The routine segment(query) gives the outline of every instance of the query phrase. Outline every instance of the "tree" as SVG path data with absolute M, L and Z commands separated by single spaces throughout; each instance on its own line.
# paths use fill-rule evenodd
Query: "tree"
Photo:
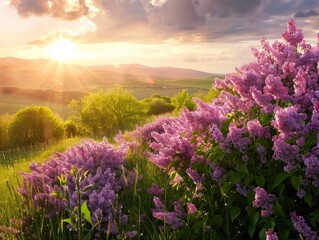
M 64 130 L 62 121 L 47 107 L 37 106 L 29 106 L 18 111 L 13 117 L 8 129 L 10 141 L 11 145 L 17 147 L 28 146 L 41 143 L 49 143 L 63 138 L 64 134 Z
M 114 90 L 102 91 L 88 95 L 76 103 L 72 102 L 74 114 L 78 115 L 72 118 L 78 119 L 80 124 L 95 136 L 109 136 L 121 130 L 126 130 L 131 129 L 144 118 L 146 111 L 146 107 L 140 102 L 127 90 L 120 87 L 118 87 Z
M 186 89 L 183 89 L 182 91 L 177 94 L 173 97 L 172 96 L 171 101 L 174 107 L 175 107 L 174 112 L 176 114 L 180 112 L 184 107 L 188 108 L 190 110 L 194 110 L 195 106 L 196 106 L 191 97 Z

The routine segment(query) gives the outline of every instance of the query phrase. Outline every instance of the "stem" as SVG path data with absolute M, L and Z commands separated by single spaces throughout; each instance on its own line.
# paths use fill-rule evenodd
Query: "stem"
M 226 218 L 227 236 L 228 234 L 227 239 L 229 240 L 231 239 L 230 234 L 229 221 L 228 210 L 228 206 L 227 204 L 225 195 L 220 185 L 220 188 L 222 195 L 224 203 L 226 214 Z
M 76 175 L 76 184 L 78 207 L 78 222 L 77 227 L 79 240 L 82 240 L 82 220 L 81 203 L 81 198 L 80 185 L 81 177 L 78 172 Z

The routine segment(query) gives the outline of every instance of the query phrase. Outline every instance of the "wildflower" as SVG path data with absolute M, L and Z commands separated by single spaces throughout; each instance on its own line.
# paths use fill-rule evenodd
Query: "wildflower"
M 189 215 L 193 214 L 197 212 L 197 208 L 196 207 L 193 203 L 189 202 L 187 202 L 187 212 Z
M 259 187 L 258 187 L 254 189 L 255 193 L 255 200 L 252 202 L 254 207 L 258 207 L 262 208 L 261 215 L 264 217 L 269 217 L 272 213 L 272 204 L 275 199 L 275 195 L 271 194 L 268 194 L 263 188 Z
M 152 183 L 152 185 L 148 190 L 147 188 L 147 192 L 151 195 L 159 197 L 163 195 L 165 190 L 164 190 L 163 186 L 161 189 L 156 183 Z
M 269 229 L 266 233 L 266 240 L 278 240 L 278 237 L 276 231 L 275 233 L 273 229 Z
M 318 240 L 319 238 L 316 232 L 312 230 L 311 229 L 306 223 L 304 218 L 302 216 L 298 216 L 295 212 L 291 212 L 290 215 L 291 219 L 296 230 L 307 240 Z

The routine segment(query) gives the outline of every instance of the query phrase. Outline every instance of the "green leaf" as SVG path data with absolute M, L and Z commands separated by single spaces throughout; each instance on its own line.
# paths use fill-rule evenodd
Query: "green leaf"
M 263 187 L 265 183 L 265 178 L 262 176 L 256 176 L 255 179 L 256 184 L 261 187 Z
M 254 224 L 252 225 L 256 225 L 257 221 L 258 223 L 259 217 L 259 213 L 257 212 L 255 208 L 251 207 L 250 208 L 249 207 L 247 211 L 248 213 L 249 218 L 250 216 L 251 222 Z
M 228 195 L 227 194 L 231 188 L 232 186 L 230 183 L 226 182 L 222 185 L 221 189 L 222 191 L 223 196 L 224 195 Z
M 253 180 L 254 182 L 254 174 L 250 174 L 246 176 L 244 182 L 245 185 L 249 185 Z
M 255 230 L 256 227 L 252 225 L 251 224 L 248 228 L 248 232 L 251 238 L 253 238 L 253 237 Z
M 285 218 L 285 215 L 281 205 L 278 203 L 277 203 L 273 206 L 273 210 L 274 214 L 279 215 L 277 216 L 281 216 Z
M 250 174 L 249 173 L 249 171 L 246 165 L 247 164 L 244 164 L 240 165 L 235 169 L 242 173 L 246 175 Z
M 87 202 L 85 201 L 84 201 L 81 207 L 81 212 L 83 215 L 84 219 L 90 223 L 92 226 L 93 224 L 91 218 L 90 214 L 91 215 L 89 208 L 88 210 Z
M 230 211 L 230 215 L 231 221 L 235 221 L 233 220 L 235 219 L 240 215 L 241 209 L 237 207 L 236 207 L 232 208 L 232 210 Z
M 222 226 L 222 217 L 220 215 L 216 215 L 214 216 L 213 217 L 213 221 L 215 225 Z
M 259 239 L 266 239 L 266 231 L 268 231 L 264 228 L 260 230 L 259 235 Z
M 311 192 L 307 192 L 305 196 L 304 197 L 305 200 L 307 204 L 311 207 L 312 207 L 313 203 L 312 205 L 313 200 L 313 196 L 312 196 Z
M 298 191 L 299 191 L 302 180 L 302 176 L 293 176 L 291 179 L 292 186 Z
M 290 176 L 290 174 L 283 172 L 278 175 L 277 176 L 274 181 L 273 185 L 272 189 L 273 187 L 273 189 L 286 179 Z
M 67 219 L 63 219 L 62 222 L 63 223 L 67 223 L 71 225 L 72 226 L 74 226 L 74 224 L 71 218 L 65 218 Z
M 235 184 L 239 182 L 245 175 L 243 173 L 239 172 L 234 172 L 234 173 L 230 175 L 230 182 L 233 184 Z

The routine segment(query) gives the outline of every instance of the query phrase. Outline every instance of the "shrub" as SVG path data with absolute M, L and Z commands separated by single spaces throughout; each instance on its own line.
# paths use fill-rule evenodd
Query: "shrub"
M 171 101 L 175 109 L 174 108 L 174 113 L 176 114 L 180 113 L 183 109 L 183 108 L 187 108 L 189 110 L 194 110 L 195 106 L 195 104 L 192 100 L 192 97 L 191 97 L 186 89 L 183 89 L 182 91 L 178 93 L 173 97 L 172 96 Z
M 64 127 L 66 135 L 68 138 L 75 137 L 78 133 L 77 127 L 76 123 L 70 120 L 64 122 Z
M 123 167 L 126 152 L 125 149 L 117 149 L 105 141 L 99 143 L 92 141 L 84 142 L 80 145 L 70 148 L 63 153 L 57 153 L 46 162 L 41 165 L 34 163 L 30 165 L 31 173 L 24 173 L 23 176 L 22 186 L 19 190 L 25 200 L 25 204 L 31 204 L 36 206 L 41 216 L 43 208 L 46 218 L 55 219 L 55 221 L 60 222 L 59 217 L 64 217 L 63 221 L 67 226 L 70 231 L 76 233 L 79 239 L 85 235 L 88 236 L 94 235 L 103 239 L 107 236 L 121 236 L 122 231 L 128 220 L 128 215 L 125 213 L 126 209 L 122 209 L 121 198 L 125 192 L 124 190 L 133 187 L 137 178 L 134 170 L 128 171 Z
M 9 146 L 9 137 L 8 130 L 10 122 L 12 118 L 12 116 L 8 114 L 2 114 L 4 115 L 0 115 L 0 150 L 3 150 L 8 148 Z
M 148 108 L 148 112 L 146 112 L 150 115 L 158 115 L 166 113 L 171 112 L 174 110 L 174 106 L 171 104 L 166 102 L 164 99 L 160 98 L 153 98 L 149 104 Z
M 297 239 L 300 233 L 305 239 L 318 239 L 318 225 L 319 211 L 318 207 L 319 185 L 319 147 L 318 143 L 319 119 L 319 85 L 318 78 L 319 44 L 313 47 L 304 41 L 302 31 L 296 28 L 295 21 L 290 20 L 286 31 L 282 35 L 285 42 L 275 41 L 272 45 L 265 39 L 261 40 L 262 50 L 252 49 L 256 60 L 237 69 L 235 73 L 226 75 L 225 80 L 217 80 L 214 85 L 215 90 L 219 91 L 219 96 L 210 103 L 195 100 L 198 106 L 194 112 L 184 110 L 180 116 L 169 124 L 163 125 L 164 133 L 153 132 L 152 136 L 156 140 L 149 145 L 153 150 L 149 153 L 151 161 L 168 172 L 171 181 L 171 188 L 175 189 L 177 195 L 176 199 L 165 199 L 154 196 L 154 205 L 153 216 L 164 222 L 164 229 L 178 232 L 179 238 L 198 239 L 245 239 L 249 238 L 274 239 Z
M 64 134 L 64 130 L 62 122 L 50 109 L 46 107 L 36 106 L 31 106 L 20 110 L 14 115 L 12 120 L 9 126 L 9 135 L 11 146 L 16 147 L 20 147 L 33 145 L 41 143 L 49 143 L 63 138 Z
M 69 105 L 73 111 L 73 119 L 78 122 L 81 128 L 85 129 L 95 136 L 111 136 L 121 130 L 131 130 L 138 123 L 143 120 L 146 113 L 146 110 L 143 104 L 138 101 L 128 90 L 118 87 L 117 89 L 113 90 L 102 91 L 85 96 L 81 101 L 74 101 Z

